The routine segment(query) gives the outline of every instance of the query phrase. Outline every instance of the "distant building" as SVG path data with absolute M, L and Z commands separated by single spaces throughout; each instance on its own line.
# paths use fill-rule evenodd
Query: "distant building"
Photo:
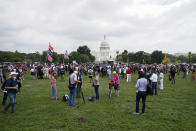
M 178 56 L 188 56 L 188 53 L 176 53 L 173 55 Z
M 117 55 L 115 51 L 110 51 L 110 46 L 108 42 L 106 41 L 106 37 L 104 34 L 104 41 L 102 41 L 99 48 L 100 49 L 97 53 L 97 51 L 92 51 L 92 55 L 95 56 L 95 62 L 104 62 L 111 61 L 115 61 Z

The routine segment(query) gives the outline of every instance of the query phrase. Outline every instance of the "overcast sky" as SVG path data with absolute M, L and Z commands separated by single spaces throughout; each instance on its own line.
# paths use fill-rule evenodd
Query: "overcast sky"
M 69 51 L 76 50 L 79 45 L 87 45 L 92 50 L 98 50 L 102 40 L 105 33 L 110 44 L 111 50 L 115 51 L 118 50 L 122 51 L 126 49 L 131 52 L 141 51 L 151 52 L 154 50 L 161 50 L 166 53 L 186 52 L 190 51 L 196 53 L 196 0 L 0 0 L 0 50 L 13 51 L 17 50 L 21 52 L 31 52 L 47 50 L 50 41 L 55 50 L 59 53 L 64 53 L 66 49 Z

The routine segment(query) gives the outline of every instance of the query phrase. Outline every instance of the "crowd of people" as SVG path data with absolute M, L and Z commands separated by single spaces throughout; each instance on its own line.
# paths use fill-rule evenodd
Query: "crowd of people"
M 100 77 L 104 77 L 109 80 L 108 86 L 109 84 L 109 98 L 113 97 L 112 96 L 112 90 L 115 89 L 115 94 L 118 98 L 120 91 L 120 77 L 126 80 L 127 84 L 132 82 L 132 73 L 138 73 L 138 79 L 135 87 L 137 88 L 136 95 L 136 112 L 133 114 L 139 114 L 139 102 L 142 97 L 142 104 L 143 102 L 142 114 L 146 113 L 145 112 L 145 104 L 147 95 L 158 95 L 157 89 L 158 83 L 161 90 L 165 89 L 164 88 L 164 80 L 165 74 L 169 81 L 170 80 L 172 84 L 176 84 L 176 76 L 183 72 L 183 79 L 187 76 L 190 71 L 191 73 L 191 80 L 195 82 L 195 67 L 191 65 L 186 64 L 182 65 L 159 65 L 151 64 L 153 65 L 143 64 L 96 64 L 88 63 L 84 64 L 65 64 L 67 65 L 61 64 L 57 65 L 53 64 L 47 65 L 49 64 L 11 64 L 4 68 L 0 70 L 0 81 L 2 84 L 1 88 L 4 94 L 2 104 L 5 105 L 8 96 L 10 100 L 10 103 L 4 107 L 6 113 L 11 105 L 13 114 L 15 111 L 16 97 L 21 94 L 22 81 L 23 81 L 27 72 L 30 71 L 33 80 L 36 79 L 50 79 L 51 83 L 52 91 L 52 98 L 58 100 L 57 93 L 57 79 L 59 78 L 65 82 L 65 73 L 69 74 L 67 77 L 69 78 L 69 82 L 68 86 L 69 90 L 69 101 L 68 99 L 69 106 L 74 107 L 76 106 L 75 102 L 76 98 L 80 99 L 81 95 L 81 89 L 83 81 L 83 76 L 86 75 L 89 79 L 89 83 L 91 83 L 94 88 L 96 101 L 99 101 L 99 87 L 104 85 L 100 85 Z M 8 72 L 9 76 L 7 80 L 6 72 Z M 150 89 L 150 93 L 148 92 L 148 88 Z

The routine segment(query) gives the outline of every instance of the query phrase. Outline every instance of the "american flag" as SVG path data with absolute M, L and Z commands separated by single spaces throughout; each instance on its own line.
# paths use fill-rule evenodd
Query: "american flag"
M 52 47 L 50 43 L 49 42 L 49 47 L 47 57 L 48 57 L 48 61 L 52 62 L 53 60 L 52 56 L 52 52 L 54 52 L 54 48 Z

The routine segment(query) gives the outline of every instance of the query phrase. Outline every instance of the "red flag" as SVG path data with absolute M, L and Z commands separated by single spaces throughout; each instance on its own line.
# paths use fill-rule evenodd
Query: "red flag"
M 48 53 L 48 61 L 52 62 L 53 60 L 53 59 Z
M 49 49 L 52 51 L 54 51 L 54 49 L 49 42 Z

